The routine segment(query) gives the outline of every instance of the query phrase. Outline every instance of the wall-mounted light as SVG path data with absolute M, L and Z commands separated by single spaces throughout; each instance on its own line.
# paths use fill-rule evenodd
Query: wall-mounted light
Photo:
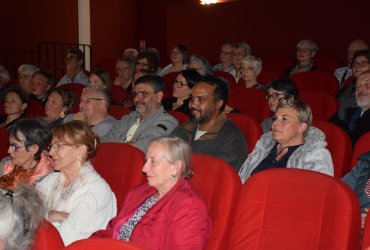
M 202 0 L 200 1 L 202 5 L 213 4 L 220 2 L 217 0 Z

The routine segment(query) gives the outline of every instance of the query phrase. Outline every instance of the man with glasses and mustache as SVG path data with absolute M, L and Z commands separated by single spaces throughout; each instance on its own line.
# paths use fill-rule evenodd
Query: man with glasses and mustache
M 83 70 L 84 66 L 84 58 L 85 58 L 84 54 L 80 49 L 76 48 L 70 48 L 67 52 L 67 54 L 65 59 L 65 63 L 66 69 L 65 67 L 66 74 L 62 77 L 57 85 L 58 86 L 68 83 L 80 83 L 84 85 L 87 85 L 89 80 L 88 81 L 88 76 L 85 74 Z
M 227 119 L 224 109 L 226 105 L 229 93 L 228 85 L 219 78 L 207 75 L 197 82 L 192 89 L 189 104 L 191 115 L 191 120 L 176 128 L 171 135 L 179 137 L 190 143 L 194 153 L 198 153 L 205 154 L 220 158 L 228 163 L 238 172 L 245 158 L 247 150 L 247 144 L 241 131 L 231 120 Z
M 168 136 L 178 124 L 177 120 L 166 112 L 161 104 L 163 96 L 163 92 L 166 87 L 164 80 L 160 77 L 156 75 L 144 75 L 136 80 L 131 94 L 136 110 L 127 115 L 122 117 L 122 119 L 116 122 L 114 126 L 110 129 L 106 135 L 100 138 L 101 142 L 117 142 L 128 143 L 138 148 L 144 152 L 146 152 L 147 146 L 150 140 L 162 136 Z

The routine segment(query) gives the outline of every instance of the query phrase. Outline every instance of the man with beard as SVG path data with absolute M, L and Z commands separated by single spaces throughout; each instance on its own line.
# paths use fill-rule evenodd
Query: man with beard
M 125 116 L 120 120 L 110 129 L 106 135 L 100 138 L 101 142 L 117 142 L 128 143 L 138 148 L 144 152 L 146 152 L 147 146 L 150 140 L 162 136 L 168 136 L 178 124 L 177 120 L 166 112 L 161 104 L 163 96 L 163 92 L 166 86 L 164 80 L 160 77 L 156 75 L 146 75 L 137 79 L 134 84 L 133 90 L 131 94 L 136 110 Z
M 359 75 L 356 81 L 355 91 L 355 95 L 357 107 L 352 107 L 348 109 L 346 113 L 345 120 L 335 119 L 337 116 L 334 115 L 330 120 L 332 122 L 342 127 L 349 135 L 351 139 L 353 144 L 366 132 L 370 131 L 370 70 L 364 72 Z
M 241 131 L 231 120 L 227 119 L 224 109 L 227 103 L 229 92 L 227 84 L 219 78 L 209 75 L 204 77 L 194 85 L 191 94 L 191 98 L 189 103 L 189 107 L 191 112 L 191 120 L 178 127 L 172 132 L 171 136 L 178 136 L 191 144 L 193 152 L 210 155 L 220 158 L 227 162 L 238 172 L 244 160 L 247 150 L 247 146 L 243 135 Z

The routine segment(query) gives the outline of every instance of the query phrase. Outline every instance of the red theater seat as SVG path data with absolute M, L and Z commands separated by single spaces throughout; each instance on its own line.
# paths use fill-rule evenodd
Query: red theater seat
M 128 108 L 120 105 L 110 105 L 109 109 L 108 110 L 109 115 L 113 116 L 115 119 L 119 120 L 125 115 L 129 114 L 132 111 Z
M 33 246 L 32 245 L 31 250 L 57 250 L 64 249 L 64 244 L 62 239 L 58 231 L 51 223 L 46 220 L 44 220 L 44 221 L 38 230 Z
M 337 99 L 333 96 L 327 93 L 322 91 L 312 90 L 303 90 L 299 92 L 299 95 L 300 99 L 307 103 L 310 107 L 313 114 L 313 119 L 316 120 L 321 120 L 326 121 L 336 112 L 337 112 L 339 104 L 338 103 Z
M 364 134 L 359 138 L 354 146 L 351 164 L 351 168 L 352 168 L 356 165 L 358 157 L 363 154 L 369 151 L 370 151 L 370 132 L 368 132 Z
M 170 110 L 165 111 L 171 115 L 176 118 L 179 123 L 180 124 L 181 124 L 188 121 L 190 118 L 189 116 L 184 113 L 178 111 Z
M 76 241 L 65 248 L 67 250 L 120 250 L 142 250 L 144 249 L 137 245 L 126 241 L 110 239 L 111 238 L 95 238 L 91 239 L 88 239 Z
M 230 89 L 232 89 L 236 88 L 236 82 L 234 76 L 227 72 L 221 71 L 214 71 L 213 74 L 218 77 L 221 78 L 223 78 L 228 84 Z

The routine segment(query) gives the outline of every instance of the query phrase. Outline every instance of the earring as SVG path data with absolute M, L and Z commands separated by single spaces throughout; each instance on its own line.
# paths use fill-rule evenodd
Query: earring
M 176 178 L 176 176 L 174 175 L 170 175 L 170 179 L 173 180 L 177 179 Z
M 61 119 L 65 118 L 65 113 L 62 111 L 60 114 L 60 118 L 63 118 Z

